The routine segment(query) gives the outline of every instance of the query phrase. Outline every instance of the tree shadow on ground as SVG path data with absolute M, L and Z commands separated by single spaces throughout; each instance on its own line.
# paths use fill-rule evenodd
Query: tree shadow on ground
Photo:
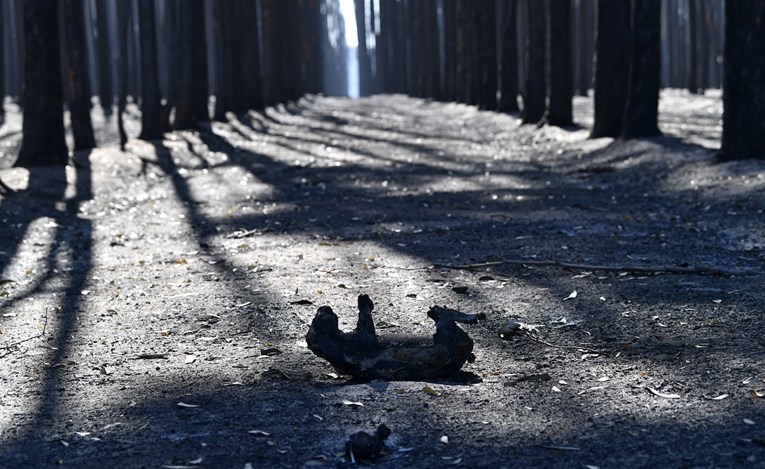
M 62 367 L 67 366 L 67 357 L 71 351 L 77 332 L 78 316 L 83 313 L 81 309 L 89 275 L 94 263 L 93 254 L 93 229 L 91 220 L 78 217 L 80 205 L 92 198 L 92 189 L 87 152 L 77 155 L 79 163 L 75 170 L 76 184 L 68 187 L 66 167 L 40 167 L 30 169 L 28 188 L 3 201 L 0 212 L 8 210 L 27 210 L 21 226 L 16 225 L 11 238 L 4 240 L 2 246 L 7 255 L 3 257 L 0 271 L 5 272 L 18 260 L 20 247 L 33 223 L 42 218 L 51 218 L 53 227 L 49 244 L 41 266 L 35 267 L 35 278 L 28 284 L 18 288 L 0 303 L 6 309 L 14 303 L 56 290 L 60 295 L 54 303 L 45 305 L 45 311 L 40 320 L 31 322 L 36 326 L 41 325 L 44 330 L 30 333 L 30 337 L 44 337 L 50 349 L 40 372 L 40 384 L 35 393 L 34 408 L 20 410 L 33 414 L 33 423 L 27 428 L 13 429 L 17 443 L 35 438 L 40 429 L 50 427 L 60 416 L 62 395 L 66 387 L 62 379 Z M 17 450 L 12 445 L 5 448 L 9 454 Z M 74 194 L 68 194 L 67 188 L 74 188 Z M 10 208 L 4 206 L 12 203 L 16 207 Z M 16 349 L 10 348 L 7 353 L 13 353 Z
M 394 448 L 417 448 L 416 454 L 401 450 L 388 465 L 434 466 L 462 457 L 467 465 L 498 465 L 521 458 L 533 465 L 737 465 L 755 451 L 738 438 L 754 438 L 756 431 L 733 422 L 748 418 L 741 401 L 716 404 L 698 392 L 668 380 L 688 381 L 708 366 L 698 355 L 719 358 L 736 347 L 759 340 L 756 327 L 736 338 L 726 337 L 725 309 L 711 311 L 718 321 L 705 344 L 677 344 L 672 336 L 685 334 L 685 328 L 666 328 L 662 318 L 670 312 L 699 326 L 699 316 L 680 308 L 712 303 L 720 293 L 735 290 L 738 279 L 692 278 L 685 290 L 678 288 L 678 277 L 592 274 L 573 279 L 582 272 L 505 266 L 463 272 L 431 268 L 432 264 L 464 263 L 502 257 L 540 258 L 553 255 L 580 262 L 621 263 L 629 255 L 641 262 L 703 261 L 718 239 L 705 239 L 693 231 L 667 238 L 684 217 L 694 223 L 692 207 L 678 206 L 673 213 L 664 213 L 669 201 L 690 197 L 686 189 L 666 187 L 639 158 L 651 150 L 638 149 L 629 158 L 595 155 L 594 160 L 619 167 L 610 172 L 578 172 L 592 162 L 586 153 L 580 161 L 545 168 L 518 161 L 496 172 L 496 183 L 478 167 L 450 172 L 440 166 L 439 146 L 384 139 L 391 149 L 428 155 L 427 159 L 390 168 L 376 152 L 359 152 L 370 161 L 335 165 L 310 163 L 323 139 L 312 137 L 317 125 L 303 125 L 306 135 L 294 133 L 262 151 L 247 141 L 258 135 L 234 130 L 230 137 L 205 129 L 198 136 L 209 150 L 226 154 L 227 163 L 206 165 L 206 170 L 238 166 L 272 189 L 267 200 L 290 206 L 295 210 L 217 217 L 203 213 L 188 176 L 165 144 L 154 142 L 158 168 L 170 179 L 176 198 L 183 204 L 196 242 L 224 281 L 228 293 L 240 292 L 251 279 L 231 274 L 238 264 L 215 248 L 216 237 L 240 230 L 275 230 L 277 236 L 301 235 L 328 242 L 372 241 L 405 258 L 405 268 L 424 279 L 438 277 L 469 282 L 473 293 L 466 298 L 444 288 L 442 301 L 485 306 L 494 300 L 478 278 L 488 274 L 513 286 L 535 287 L 536 295 L 561 299 L 577 288 L 579 299 L 540 311 L 503 302 L 499 306 L 532 322 L 566 314 L 587 319 L 586 328 L 555 329 L 547 340 L 602 349 L 589 367 L 579 366 L 579 352 L 546 347 L 538 343 L 500 344 L 494 335 L 498 318 L 469 332 L 500 363 L 483 365 L 484 377 L 492 367 L 527 373 L 549 372 L 554 382 L 505 385 L 498 379 L 488 380 L 489 396 L 474 396 L 471 387 L 452 386 L 438 398 L 416 390 L 402 393 L 415 403 L 402 408 L 400 394 L 365 384 L 337 383 L 323 375 L 329 368 L 305 350 L 295 353 L 292 364 L 313 375 L 291 374 L 282 382 L 279 374 L 247 373 L 247 386 L 232 385 L 220 375 L 203 376 L 192 386 L 178 386 L 171 377 L 159 381 L 137 380 L 137 404 L 126 411 L 106 402 L 98 408 L 115 421 L 127 421 L 134 434 L 95 423 L 86 429 L 102 441 L 82 437 L 68 453 L 57 440 L 42 442 L 45 451 L 31 452 L 42 443 L 28 432 L 4 453 L 8 462 L 48 463 L 50 455 L 68 455 L 75 465 L 129 460 L 157 464 L 156 440 L 161 440 L 163 464 L 187 465 L 203 453 L 206 465 L 223 466 L 262 461 L 274 466 L 294 466 L 315 457 L 317 449 L 331 462 L 343 436 L 384 421 L 394 428 Z M 688 401 L 654 401 L 635 375 L 645 368 L 672 376 L 660 384 L 689 393 Z M 625 392 L 637 405 L 630 408 L 586 385 L 610 369 L 617 369 L 631 385 Z M 250 320 L 254 331 L 272 326 L 277 337 L 292 315 Z M 550 385 L 563 386 L 567 367 L 587 368 L 577 379 L 577 388 L 560 393 L 550 391 Z M 724 424 L 708 424 L 703 418 L 710 413 L 726 413 L 732 417 Z M 362 130 L 328 133 L 332 138 L 365 139 Z M 72 282 L 66 291 L 75 310 L 81 283 Z M 269 133 L 280 138 L 281 116 L 272 116 Z M 44 395 L 54 400 L 44 415 L 56 412 L 54 391 L 45 386 Z M 276 293 L 265 290 L 254 301 L 272 301 Z M 755 365 L 725 371 L 727 380 Z M 280 152 L 286 149 L 303 163 L 292 163 Z M 450 180 L 467 179 L 465 186 L 451 187 Z M 711 352 L 695 352 L 695 345 L 711 346 Z M 757 309 L 753 293 L 744 308 Z M 56 371 L 49 371 L 47 382 L 57 383 Z M 737 260 L 739 252 L 722 256 L 725 261 Z M 152 445 L 141 439 L 140 432 L 152 435 Z M 443 435 L 452 435 L 449 446 L 439 442 Z M 637 178 L 644 182 L 639 189 L 628 184 Z M 366 402 L 363 408 L 342 402 Z M 178 407 L 180 401 L 200 407 Z M 753 262 L 751 255 L 737 262 Z

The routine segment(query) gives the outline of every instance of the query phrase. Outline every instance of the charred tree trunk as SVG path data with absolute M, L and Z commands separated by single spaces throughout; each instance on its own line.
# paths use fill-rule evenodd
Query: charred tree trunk
M 97 42 L 99 89 L 99 100 L 105 114 L 110 115 L 112 111 L 113 93 L 113 86 L 109 37 L 109 26 L 107 4 L 107 0 L 98 0 L 96 3 L 97 27 Z
M 177 96 L 178 58 L 178 52 L 179 46 L 177 37 L 178 31 L 177 8 L 175 0 L 167 0 L 164 5 L 165 7 L 160 36 L 164 42 L 163 46 L 166 57 L 166 65 L 162 82 L 164 93 L 165 102 L 161 104 L 161 119 L 163 127 L 163 131 L 169 131 L 172 129 L 170 119 L 171 113 L 176 104 Z
M 518 69 L 517 38 L 517 0 L 505 0 L 502 21 L 501 38 L 502 36 L 502 58 L 500 67 L 501 71 L 501 90 L 499 108 L 500 112 L 513 113 L 519 111 L 517 98 L 518 94 Z
M 128 53 L 128 29 L 130 21 L 130 11 L 129 2 L 123 1 L 116 4 L 117 9 L 116 13 L 117 21 L 117 42 L 118 50 L 117 52 L 119 59 L 117 66 L 118 96 L 117 123 L 121 150 L 125 152 L 125 148 L 127 141 L 127 135 L 124 126 L 124 114 L 126 110 L 128 87 L 128 66 L 129 62 Z
M 193 37 L 194 35 L 191 10 L 194 6 L 190 1 L 181 1 L 174 2 L 173 7 L 177 8 L 177 41 L 179 45 L 178 54 L 176 59 L 178 72 L 177 88 L 173 129 L 186 129 L 193 128 L 197 123 L 192 108 L 193 96 L 194 71 L 192 60 Z
M 80 150 L 93 148 L 96 146 L 90 114 L 90 92 L 89 88 L 86 61 L 87 50 L 85 40 L 83 0 L 63 0 L 63 18 L 65 46 L 65 59 L 66 95 L 69 107 L 71 126 L 74 142 L 74 150 Z
M 444 50 L 444 56 L 445 62 L 444 67 L 445 73 L 443 87 L 443 97 L 444 101 L 453 101 L 457 98 L 455 89 L 456 83 L 456 35 L 455 24 L 456 20 L 455 16 L 456 0 L 443 0 Z
M 59 52 L 59 31 L 58 2 L 54 0 L 34 0 L 23 3 L 25 61 L 23 95 L 24 102 L 21 150 L 15 165 L 27 168 L 40 165 L 66 165 L 68 160 L 63 119 L 63 93 Z
M 629 83 L 622 133 L 621 137 L 627 139 L 657 136 L 661 135 L 658 126 L 658 111 L 660 68 L 660 14 L 661 0 L 632 1 L 631 22 L 632 20 L 631 37 Z
M 523 98 L 524 109 L 522 115 L 522 123 L 527 124 L 538 124 L 544 116 L 546 105 L 546 93 L 547 89 L 546 78 L 546 20 L 545 3 L 538 0 L 527 0 L 528 22 L 528 35 L 526 39 L 526 49 L 527 73 Z
M 226 37 L 224 33 L 226 26 L 226 21 L 230 7 L 229 1 L 218 1 L 213 3 L 213 38 L 215 50 L 215 106 L 213 118 L 217 121 L 226 122 L 227 120 L 226 114 L 229 110 L 229 89 L 228 85 L 230 68 L 229 64 L 231 51 L 226 49 Z
M 5 82 L 6 70 L 5 53 L 4 55 L 5 47 L 5 28 L 3 6 L 4 5 L 0 4 L 0 125 L 4 120 L 5 113 L 4 106 L 4 102 L 6 93 Z
M 594 32 L 595 28 L 594 23 L 595 10 L 594 6 L 595 0 L 580 0 L 579 11 L 579 41 L 578 70 L 577 92 L 581 96 L 587 96 L 588 91 L 592 85 L 593 78 Z
M 183 4 L 188 4 L 191 29 L 190 50 L 191 70 L 192 68 L 191 111 L 195 122 L 206 122 L 210 120 L 209 111 L 208 67 L 207 58 L 207 44 L 204 32 L 205 28 L 204 0 L 179 0 Z
M 141 113 L 141 121 L 142 125 L 140 139 L 149 140 L 161 138 L 163 134 L 162 114 L 157 65 L 156 37 L 154 4 L 152 0 L 138 0 L 140 37 L 141 85 L 142 92 Z
M 723 88 L 724 86 L 723 103 L 724 108 L 722 142 L 719 158 L 724 161 L 753 158 L 765 159 L 765 80 L 765 2 L 757 0 L 725 1 L 725 32 Z
M 573 124 L 572 104 L 573 96 L 573 83 L 570 40 L 571 36 L 570 15 L 570 0 L 546 0 L 547 18 L 547 107 L 544 119 L 548 124 L 558 126 L 568 126 Z
M 700 94 L 699 77 L 699 52 L 698 27 L 699 23 L 697 4 L 697 0 L 688 0 L 689 35 L 689 41 L 690 45 L 689 56 L 688 85 L 689 92 L 696 94 Z
M 621 135 L 625 109 L 629 76 L 630 27 L 630 0 L 599 0 L 597 8 L 597 26 L 595 47 L 594 122 L 590 138 L 611 137 L 615 138 Z
M 244 30 L 240 40 L 245 42 L 242 48 L 242 67 L 243 77 L 245 84 L 243 88 L 243 99 L 248 109 L 259 109 L 263 107 L 262 86 L 260 65 L 259 44 L 259 34 L 257 10 L 257 3 L 247 0 L 241 4 L 241 13 L 244 24 Z
M 497 42 L 496 25 L 496 4 L 495 0 L 476 2 L 476 51 L 479 93 L 478 104 L 481 109 L 492 110 L 497 110 L 498 106 L 497 96 L 498 86 Z
M 358 65 L 359 91 L 359 96 L 364 96 L 368 95 L 369 83 L 371 76 L 371 66 L 367 49 L 367 40 L 366 17 L 365 0 L 354 0 L 355 12 L 355 16 L 357 27 L 358 45 L 357 49 Z

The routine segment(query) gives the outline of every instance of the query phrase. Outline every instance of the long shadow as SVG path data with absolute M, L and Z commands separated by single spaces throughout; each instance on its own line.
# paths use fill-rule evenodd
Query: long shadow
M 71 353 L 73 342 L 78 330 L 77 323 L 89 274 L 93 266 L 93 226 L 90 220 L 79 217 L 80 204 L 92 198 L 92 185 L 87 153 L 79 155 L 80 163 L 76 169 L 76 194 L 70 198 L 64 198 L 67 187 L 67 177 L 65 168 L 33 168 L 30 172 L 30 182 L 28 191 L 15 196 L 25 198 L 24 203 L 36 208 L 34 217 L 26 219 L 26 227 L 36 218 L 49 217 L 56 221 L 56 226 L 38 278 L 21 295 L 17 293 L 2 305 L 6 306 L 49 289 L 60 288 L 62 293 L 58 301 L 48 307 L 45 313 L 49 337 L 45 337 L 52 350 L 45 358 L 46 363 L 41 365 L 40 386 L 36 396 L 36 408 L 29 409 L 32 415 L 32 424 L 17 434 L 15 441 L 22 448 L 27 440 L 34 440 L 41 429 L 61 425 L 68 411 L 60 406 L 64 383 L 66 357 Z M 15 243 L 11 248 L 16 252 L 19 244 L 23 239 L 23 233 L 16 232 Z M 10 455 L 19 453 L 11 446 L 4 449 L 3 453 Z M 14 261 L 14 256 L 4 257 L 4 268 Z
M 387 463 L 389 467 L 404 466 L 410 462 L 435 466 L 456 460 L 457 452 L 447 454 L 448 446 L 436 443 L 451 430 L 465 440 L 457 444 L 467 464 L 479 466 L 486 456 L 511 462 L 514 457 L 529 458 L 539 466 L 604 465 L 674 465 L 731 464 L 722 454 L 740 451 L 736 438 L 750 435 L 729 422 L 711 426 L 672 421 L 683 408 L 663 406 L 654 420 L 626 413 L 613 400 L 604 402 L 597 395 L 568 393 L 557 399 L 548 387 L 492 388 L 491 415 L 472 418 L 479 421 L 457 428 L 451 415 L 440 408 L 445 401 L 457 412 L 471 412 L 471 396 L 456 391 L 439 402 L 419 391 L 406 397 L 420 405 L 398 410 L 400 396 L 347 384 L 337 385 L 327 378 L 273 383 L 261 377 L 250 387 L 224 387 L 220 376 L 206 376 L 196 388 L 180 391 L 170 384 L 139 381 L 152 397 L 141 401 L 127 418 L 151 420 L 151 432 L 168 444 L 167 463 L 177 456 L 186 466 L 209 439 L 226 442 L 206 449 L 206 465 L 237 466 L 253 455 L 276 466 L 293 466 L 314 456 L 316 446 L 323 448 L 329 462 L 343 430 L 383 420 L 402 423 L 396 429 L 399 447 L 418 447 L 417 455 Z M 454 255 L 463 263 L 493 255 L 543 256 L 553 251 L 584 262 L 623 262 L 626 256 L 642 250 L 660 260 L 679 253 L 690 259 L 705 258 L 698 248 L 707 242 L 699 237 L 667 239 L 661 235 L 675 229 L 675 216 L 693 216 L 692 207 L 677 207 L 676 214 L 650 213 L 666 206 L 667 193 L 645 196 L 628 187 L 615 194 L 612 180 L 645 176 L 646 167 L 640 164 L 572 179 L 578 165 L 586 167 L 588 155 L 568 167 L 514 173 L 526 186 L 502 189 L 477 187 L 459 192 L 443 186 L 430 193 L 419 191 L 403 196 L 365 182 L 387 180 L 391 170 L 360 165 L 295 167 L 276 156 L 235 147 L 230 141 L 210 131 L 201 131 L 200 137 L 210 150 L 226 153 L 231 165 L 239 166 L 273 188 L 273 200 L 302 207 L 298 212 L 237 216 L 222 221 L 204 214 L 168 149 L 161 142 L 154 142 L 159 168 L 169 177 L 178 199 L 183 202 L 198 244 L 222 275 L 236 264 L 211 249 L 216 224 L 225 229 L 264 228 L 277 223 L 284 234 L 310 234 L 333 240 L 371 240 L 416 262 L 451 262 Z M 651 333 L 635 338 L 657 299 L 669 309 L 710 302 L 718 292 L 683 291 L 679 295 L 675 277 L 661 276 L 633 280 L 647 283 L 644 288 L 627 289 L 618 274 L 572 280 L 570 272 L 530 272 L 522 267 L 501 266 L 467 276 L 491 275 L 563 297 L 574 288 L 599 286 L 620 301 L 604 301 L 583 295 L 556 310 L 528 313 L 535 319 L 548 315 L 573 313 L 586 318 L 595 341 L 603 339 L 621 321 L 630 323 L 628 334 L 608 338 L 608 359 L 619 353 L 636 363 L 661 364 L 656 355 L 675 345 L 653 344 Z M 514 361 L 510 351 L 526 354 L 562 378 L 566 362 L 580 358 L 563 357 L 563 350 L 541 352 L 537 349 L 497 351 L 503 366 L 523 366 L 521 359 Z M 129 443 L 120 442 L 113 451 L 81 461 L 114 463 L 114 455 L 156 465 L 156 454 L 137 454 Z M 439 181 L 432 165 L 408 165 L 401 171 L 410 187 Z M 657 445 L 640 435 L 663 435 L 673 447 L 691 447 L 690 459 L 681 461 L 668 450 L 655 455 Z M 489 349 L 498 350 L 493 330 L 478 328 L 470 332 Z M 178 411 L 174 403 L 190 390 L 201 408 Z M 699 284 L 733 290 L 733 281 L 704 277 Z M 621 431 L 597 426 L 602 414 L 611 415 Z M 717 448 L 696 441 L 693 435 L 703 433 L 721 441 Z M 688 378 L 702 368 L 698 363 L 674 371 L 677 376 Z M 373 403 L 353 410 L 340 399 L 359 400 L 359 395 Z M 584 330 L 572 335 L 557 332 L 552 339 L 585 339 Z M 733 402 L 726 410 L 738 420 L 748 417 Z M 247 435 L 254 428 L 273 434 L 271 444 L 261 441 L 268 437 Z M 690 402 L 711 413 L 717 409 L 700 398 Z M 309 224 L 304 221 L 319 212 L 332 217 Z M 715 346 L 724 339 L 724 332 L 712 331 Z M 678 250 L 663 255 L 662 244 L 669 243 Z M 747 336 L 734 339 L 737 345 L 760 338 Z M 71 305 L 76 305 L 74 285 L 67 292 Z M 690 195 L 677 189 L 670 194 L 682 200 Z M 234 278 L 226 287 L 235 290 L 243 280 Z M 640 189 L 658 190 L 659 180 Z M 580 445 L 586 452 L 559 448 Z M 600 157 L 612 166 L 623 161 Z M 576 241 L 576 250 L 560 246 Z M 157 398 L 163 390 L 172 394 L 167 398 Z M 290 151 L 300 152 L 296 145 L 286 144 Z M 546 186 L 537 180 L 540 176 L 551 182 Z M 614 203 L 612 195 L 629 201 Z M 59 378 L 50 370 L 50 383 Z M 629 459 L 626 452 L 644 456 Z M 288 393 L 289 403 L 278 399 Z M 417 421 L 417 428 L 403 427 Z M 279 446 L 286 439 L 292 447 Z M 54 404 L 45 414 L 57 411 Z M 435 276 L 438 270 L 425 270 Z

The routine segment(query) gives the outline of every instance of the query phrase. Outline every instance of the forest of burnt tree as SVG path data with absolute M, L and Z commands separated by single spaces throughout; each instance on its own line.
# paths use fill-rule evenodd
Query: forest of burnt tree
M 0 5 L 0 379 L 0 467 L 244 467 L 349 466 L 362 462 L 394 467 L 738 467 L 765 461 L 762 301 L 765 119 L 765 2 L 754 0 L 3 0 Z
M 359 94 L 390 93 L 476 105 L 481 109 L 522 114 L 524 124 L 573 125 L 571 97 L 594 90 L 595 112 L 592 137 L 645 137 L 659 134 L 656 115 L 660 87 L 684 88 L 695 94 L 727 84 L 721 159 L 761 158 L 760 129 L 763 103 L 758 97 L 762 74 L 761 6 L 756 2 L 713 2 L 704 0 L 628 1 L 494 1 L 423 0 L 414 2 L 356 0 L 354 6 L 358 43 L 355 53 Z M 212 118 L 223 122 L 229 112 L 237 114 L 316 93 L 347 94 L 348 56 L 343 18 L 338 0 L 208 2 L 202 1 L 38 1 L 8 0 L 2 7 L 3 94 L 22 104 L 25 115 L 24 142 L 16 165 L 63 164 L 68 160 L 61 115 L 65 105 L 70 112 L 75 150 L 95 146 L 89 112 L 94 94 L 109 115 L 116 100 L 121 144 L 127 139 L 121 121 L 128 98 L 140 104 L 142 128 L 140 138 L 150 140 L 171 129 L 187 129 Z M 215 96 L 212 115 L 207 104 Z

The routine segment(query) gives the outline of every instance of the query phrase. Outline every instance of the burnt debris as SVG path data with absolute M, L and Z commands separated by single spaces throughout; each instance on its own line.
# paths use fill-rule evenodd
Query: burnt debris
M 367 295 L 360 295 L 358 299 L 359 318 L 356 327 L 353 332 L 343 332 L 339 329 L 337 316 L 328 305 L 319 308 L 306 337 L 308 348 L 316 355 L 327 360 L 340 373 L 362 379 L 405 380 L 419 380 L 449 377 L 459 371 L 465 362 L 473 362 L 475 357 L 472 353 L 474 342 L 456 323 L 476 324 L 478 320 L 486 318 L 484 314 L 468 314 L 444 307 L 432 306 L 426 314 L 435 322 L 436 331 L 432 338 L 399 334 L 380 337 L 376 333 L 372 315 L 374 304 Z

